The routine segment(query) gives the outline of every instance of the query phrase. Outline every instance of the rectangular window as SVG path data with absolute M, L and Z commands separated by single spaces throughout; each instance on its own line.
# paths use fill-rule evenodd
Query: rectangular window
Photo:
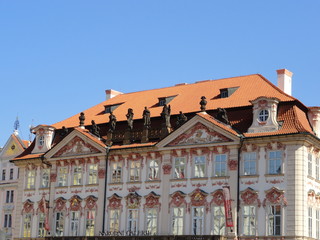
M 148 233 L 148 234 L 152 235 L 156 235 L 157 233 L 157 219 L 158 214 L 157 209 L 153 208 L 149 208 L 151 209 L 147 209 L 146 214 L 146 229 Z
M 14 190 L 7 190 L 6 193 L 6 203 L 13 203 L 14 195 Z
M 225 215 L 224 206 L 214 206 L 213 209 L 213 235 L 224 235 L 225 233 Z
M 82 174 L 83 174 L 82 170 L 82 166 L 74 166 L 73 177 L 73 185 L 81 185 L 82 183 Z
M 282 151 L 273 151 L 269 152 L 269 174 L 281 174 L 282 172 Z
M 255 236 L 256 234 L 256 207 L 254 206 L 243 206 L 243 234 L 247 236 Z
M 141 180 L 140 179 L 140 170 L 141 166 L 140 161 L 130 161 L 129 177 L 129 181 L 132 182 Z
M 215 177 L 226 176 L 226 169 L 227 159 L 227 155 L 225 154 L 220 154 L 215 156 L 214 169 L 214 175 Z
M 311 239 L 312 237 L 312 209 L 310 206 L 308 209 L 308 234 Z
M 127 230 L 132 233 L 136 233 L 138 229 L 138 209 L 129 209 L 128 212 L 128 225 Z
M 281 235 L 281 206 L 279 205 L 270 205 L 272 206 L 268 206 L 268 235 L 273 236 L 277 236 Z
M 319 176 L 320 178 L 319 173 L 319 158 L 316 158 L 315 174 L 316 180 L 320 180 L 320 179 Z
M 177 179 L 181 179 L 185 178 L 186 164 L 186 159 L 183 157 L 177 157 L 176 159 L 175 157 L 174 166 L 174 178 Z
M 194 177 L 197 178 L 201 178 L 206 176 L 206 160 L 205 156 L 195 156 L 194 159 Z
M 4 181 L 6 178 L 6 170 L 4 168 L 2 171 L 2 180 Z
M 87 210 L 86 221 L 86 236 L 94 236 L 94 232 L 95 218 L 95 210 L 89 210 L 88 212 Z
M 55 227 L 55 236 L 63 236 L 64 230 L 64 213 L 62 212 L 56 212 Z
M 175 235 L 183 235 L 184 225 L 184 208 L 182 207 L 176 207 L 172 208 L 172 234 Z
M 70 218 L 70 224 L 71 236 L 79 236 L 79 224 L 80 212 L 78 211 L 71 211 Z
M 11 228 L 12 226 L 12 215 L 10 214 L 5 214 L 4 217 L 4 228 Z
M 41 213 L 37 216 L 39 216 L 38 227 L 38 237 L 44 237 L 46 236 L 45 223 L 45 214 L 43 213 Z
M 58 185 L 59 187 L 66 186 L 67 186 L 68 172 L 68 167 L 59 167 L 58 170 Z
M 204 232 L 204 207 L 193 207 L 192 210 L 192 234 L 195 235 L 202 235 Z
M 13 178 L 14 169 L 12 168 L 11 167 L 10 172 L 9 179 L 12 180 Z
M 35 183 L 36 171 L 34 170 L 29 170 L 28 172 L 27 170 L 27 175 L 26 188 L 29 189 L 34 189 L 35 187 Z
M 312 176 L 312 154 L 309 153 L 308 156 L 308 176 Z
M 98 165 L 96 164 L 90 164 L 88 167 L 88 184 L 97 184 L 98 182 Z
M 50 169 L 42 169 L 41 183 L 40 187 L 41 185 L 41 188 L 47 188 L 49 187 L 50 175 Z
M 246 175 L 255 175 L 257 174 L 256 169 L 256 152 L 251 152 L 249 153 L 244 153 L 243 157 L 244 159 L 243 170 L 243 174 Z
M 109 230 L 111 233 L 115 233 L 121 230 L 120 229 L 119 227 L 121 225 L 119 224 L 120 218 L 120 210 L 118 209 L 112 209 L 111 211 L 110 209 L 109 220 Z
M 149 161 L 148 176 L 148 180 L 155 180 L 159 179 L 159 163 L 155 160 L 151 160 Z
M 318 208 L 316 211 L 316 239 L 319 239 L 320 237 L 320 211 Z
M 25 214 L 23 218 L 23 237 L 29 237 L 30 239 L 31 235 L 31 221 L 32 217 L 31 214 Z
M 122 174 L 122 163 L 120 162 L 112 162 L 111 169 L 112 169 L 111 182 L 114 183 L 119 183 L 123 180 L 121 180 Z

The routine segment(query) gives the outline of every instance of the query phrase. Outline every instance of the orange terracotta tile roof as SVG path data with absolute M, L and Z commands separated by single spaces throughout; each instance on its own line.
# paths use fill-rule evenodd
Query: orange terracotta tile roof
M 109 114 L 104 114 L 106 105 L 113 105 L 122 103 L 119 107 L 115 109 L 113 113 L 117 117 L 117 121 L 125 121 L 128 108 L 132 108 L 134 113 L 134 119 L 141 119 L 145 105 L 149 108 L 152 117 L 159 117 L 163 107 L 157 105 L 160 97 L 177 96 L 169 103 L 171 106 L 171 115 L 178 114 L 180 110 L 184 113 L 196 112 L 200 111 L 200 104 L 201 96 L 205 96 L 207 100 L 207 110 L 217 109 L 218 107 L 225 108 L 231 108 L 247 106 L 253 106 L 249 102 L 261 96 L 271 97 L 275 97 L 282 101 L 294 101 L 296 99 L 286 94 L 276 87 L 262 76 L 258 74 L 251 75 L 215 80 L 204 81 L 192 84 L 182 85 L 170 87 L 123 94 L 114 97 L 84 111 L 86 120 L 84 125 L 91 125 L 91 120 L 95 120 L 96 124 L 105 123 L 109 121 Z M 53 124 L 54 127 L 58 129 L 65 125 L 66 128 L 79 126 L 79 113 L 63 121 Z M 239 87 L 229 98 L 220 98 L 220 89 L 230 88 Z
M 32 159 L 39 158 L 45 154 L 43 153 L 38 153 L 36 154 L 30 154 L 24 155 L 20 157 L 17 157 L 11 161 L 17 161 L 21 160 Z
M 153 146 L 158 142 L 150 142 L 146 143 L 136 143 L 125 145 L 115 145 L 111 146 L 111 150 L 115 150 L 122 149 L 131 148 L 146 147 Z
M 78 127 L 73 130 L 80 132 L 81 133 L 90 139 L 98 144 L 103 147 L 106 147 L 106 145 L 100 140 L 95 136 L 90 133 L 89 130 L 80 128 L 81 127 Z

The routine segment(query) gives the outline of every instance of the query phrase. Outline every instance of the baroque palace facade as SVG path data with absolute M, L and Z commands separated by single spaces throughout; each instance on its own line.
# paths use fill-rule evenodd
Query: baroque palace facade
M 291 95 L 291 71 L 278 69 L 278 88 L 259 74 L 216 80 L 203 81 L 192 84 L 181 84 L 171 87 L 124 94 L 113 90 L 106 90 L 107 100 L 74 116 L 50 126 L 40 125 L 34 128 L 35 139 L 30 146 L 11 161 L 19 168 L 13 234 L 14 238 L 33 238 L 49 236 L 148 235 L 219 235 L 249 239 L 263 238 L 272 239 L 278 238 L 299 239 L 320 238 L 320 165 L 319 161 L 320 107 L 307 107 Z

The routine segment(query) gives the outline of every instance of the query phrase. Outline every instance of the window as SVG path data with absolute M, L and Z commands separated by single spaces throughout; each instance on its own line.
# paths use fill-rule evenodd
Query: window
M 127 230 L 131 232 L 131 234 L 134 233 L 136 233 L 138 229 L 138 209 L 129 209 L 128 216 L 128 225 Z
M 205 156 L 195 156 L 194 159 L 194 177 L 196 178 L 200 178 L 205 177 L 206 173 L 205 175 L 206 164 L 206 160 Z
M 262 109 L 259 113 L 259 116 L 258 117 L 260 122 L 264 122 L 267 121 L 267 120 L 269 116 L 269 111 L 265 109 L 263 111 Z
M 282 164 L 282 151 L 271 151 L 273 152 L 269 152 L 269 174 L 281 174 L 282 172 L 281 166 Z
M 256 234 L 256 207 L 254 206 L 243 206 L 243 234 L 247 236 L 255 236 Z
M 244 153 L 244 157 L 243 174 L 246 175 L 256 175 L 256 154 L 255 152 L 252 152 L 248 153 Z
M 36 171 L 34 170 L 31 170 L 27 171 L 27 179 L 26 184 L 27 184 L 26 188 L 29 189 L 34 189 L 35 187 L 35 183 Z
M 44 144 L 44 136 L 39 136 L 39 146 L 43 146 Z
M 316 239 L 319 239 L 320 237 L 320 211 L 318 208 L 316 211 Z
M 182 207 L 176 207 L 172 208 L 172 234 L 175 235 L 183 235 L 184 215 L 184 208 Z
M 73 185 L 81 185 L 82 183 L 82 166 L 74 166 L 73 177 Z
M 90 164 L 88 167 L 88 184 L 97 184 L 98 182 L 98 173 L 97 175 L 98 169 L 98 165 L 96 164 Z
M 204 232 L 204 208 L 203 206 L 201 207 L 193 207 L 192 210 L 192 234 L 195 235 L 202 235 Z
M 14 190 L 10 190 L 6 191 L 6 203 L 13 203 L 14 197 Z
M 4 228 L 11 228 L 12 226 L 12 215 L 10 214 L 5 214 L 4 217 Z
M 112 209 L 111 211 L 110 209 L 109 220 L 109 231 L 112 233 L 118 232 L 120 230 L 119 226 L 120 226 L 119 222 L 120 218 L 120 210 L 118 209 Z
M 174 178 L 177 179 L 181 179 L 185 178 L 186 164 L 186 159 L 183 157 L 178 157 L 176 158 L 175 159 L 175 163 L 174 168 L 175 166 L 174 173 Z
M 44 237 L 46 236 L 45 223 L 45 219 L 46 217 L 44 213 L 40 213 L 39 215 L 38 230 L 38 237 Z
M 220 154 L 215 156 L 214 169 L 214 176 L 217 177 L 222 176 L 226 176 L 226 169 L 227 155 L 225 154 Z
M 13 179 L 14 169 L 12 168 L 11 167 L 10 172 L 9 179 L 12 180 Z
M 31 235 L 31 221 L 32 217 L 30 213 L 26 214 L 25 214 L 23 218 L 23 237 L 29 237 L 30 239 Z
M 279 205 L 270 205 L 272 206 L 268 206 L 268 235 L 272 236 L 275 235 L 281 235 L 281 206 Z
M 320 178 L 319 174 L 320 176 L 319 171 L 319 158 L 316 158 L 315 165 L 316 163 L 315 170 L 315 176 L 316 180 L 320 180 Z
M 2 180 L 5 180 L 6 178 L 6 169 L 3 169 L 2 172 Z
M 79 236 L 79 222 L 80 212 L 78 211 L 71 211 L 70 217 L 71 215 L 70 220 L 71 236 Z
M 214 206 L 213 209 L 213 235 L 224 235 L 225 233 L 225 221 L 224 206 Z
M 158 213 L 156 208 L 149 208 L 151 209 L 147 209 L 146 214 L 146 231 L 151 235 L 156 235 L 157 233 L 157 217 Z
M 41 184 L 41 188 L 47 188 L 49 187 L 50 175 L 50 169 L 43 169 L 42 172 Z
M 112 171 L 111 180 L 112 183 L 119 183 L 121 182 L 122 170 L 122 166 L 121 162 L 112 162 L 112 166 L 111 167 Z
M 56 212 L 55 225 L 55 236 L 63 236 L 64 228 L 64 213 L 62 212 Z
M 312 237 L 312 209 L 310 206 L 308 209 L 308 235 L 311 239 Z
M 140 164 L 141 166 L 140 161 L 130 161 L 129 178 L 129 180 L 130 182 L 139 181 L 140 177 L 140 167 L 141 169 Z
M 68 168 L 66 167 L 59 167 L 58 170 L 58 185 L 59 187 L 63 186 L 67 186 L 68 172 Z
M 159 179 L 159 163 L 155 160 L 151 160 L 149 161 L 148 176 L 148 180 L 155 180 Z
M 88 212 L 87 210 L 86 221 L 86 236 L 94 236 L 94 232 L 95 218 L 95 210 L 89 210 Z
M 308 156 L 308 176 L 312 176 L 312 154 L 309 153 Z

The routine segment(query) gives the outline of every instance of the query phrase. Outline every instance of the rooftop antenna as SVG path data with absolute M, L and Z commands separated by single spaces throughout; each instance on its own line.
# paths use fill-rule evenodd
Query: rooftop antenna
M 15 122 L 14 123 L 14 135 L 16 135 L 17 136 L 19 132 L 18 131 L 18 130 L 20 126 L 19 120 L 17 115 Z
M 30 126 L 29 124 L 29 131 L 30 129 L 29 136 L 29 140 L 31 143 L 33 138 L 32 131 L 33 127 L 34 129 L 34 119 L 32 119 L 32 122 Z

